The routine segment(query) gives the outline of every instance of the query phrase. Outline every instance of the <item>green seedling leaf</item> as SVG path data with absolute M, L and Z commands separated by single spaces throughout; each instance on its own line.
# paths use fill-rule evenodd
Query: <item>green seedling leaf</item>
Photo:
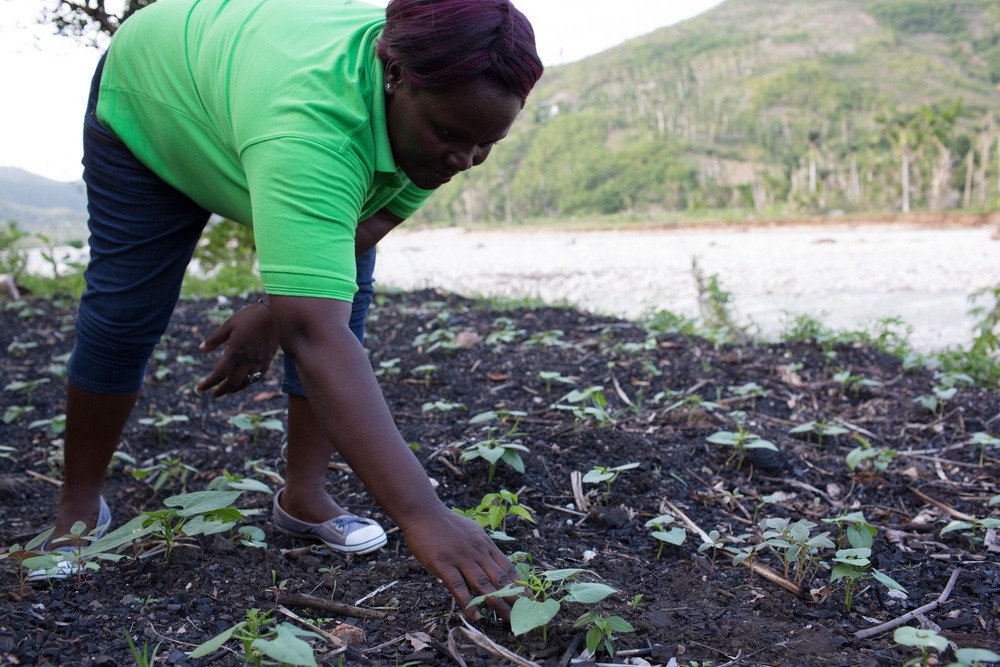
M 945 651 L 948 647 L 948 641 L 943 637 L 932 630 L 919 629 L 908 626 L 904 626 L 895 630 L 893 637 L 894 641 L 898 644 L 911 647 L 928 648 L 933 648 L 939 651 Z
M 873 578 L 884 585 L 887 589 L 892 590 L 900 591 L 904 593 L 908 593 L 906 589 L 886 574 L 876 569 L 872 569 L 872 574 Z
M 973 528 L 973 524 L 971 522 L 955 520 L 957 521 L 952 521 L 948 524 L 940 531 L 940 536 L 951 532 L 961 530 L 968 530 Z
M 995 663 L 1000 662 L 1000 655 L 987 649 L 977 648 L 963 648 L 955 651 L 955 655 L 957 662 L 950 666 L 964 667 L 986 663 Z
M 650 534 L 656 539 L 673 545 L 678 546 L 684 543 L 686 539 L 687 533 L 685 529 L 680 527 L 674 527 L 667 531 L 655 531 Z
M 516 637 L 525 634 L 538 627 L 546 626 L 556 615 L 560 608 L 560 602 L 554 599 L 549 599 L 539 602 L 521 596 L 515 602 L 511 611 L 511 631 Z
M 212 654 L 219 650 L 236 632 L 247 625 L 246 621 L 242 621 L 227 629 L 217 635 L 211 639 L 201 644 L 188 654 L 188 658 L 201 658 Z
M 576 576 L 585 571 L 583 568 L 565 568 L 563 569 L 555 569 L 544 572 L 541 576 L 552 582 L 557 582 L 566 580 Z
M 192 516 L 211 512 L 231 507 L 241 493 L 240 491 L 201 491 L 172 496 L 165 499 L 164 504 L 169 507 L 175 507 L 182 508 L 176 513 L 180 516 Z
M 577 602 L 587 604 L 593 604 L 601 601 L 610 595 L 616 593 L 617 590 L 604 584 L 589 582 L 579 582 L 566 585 L 567 594 L 562 600 L 562 602 Z
M 300 637 L 320 638 L 318 634 L 299 628 L 289 623 L 281 623 L 275 627 L 277 638 L 270 640 L 257 638 L 252 645 L 268 657 L 284 665 L 292 665 L 304 667 L 317 667 L 312 647 Z
M 513 584 L 508 584 L 502 588 L 490 593 L 477 596 L 472 599 L 467 606 L 467 608 L 479 605 L 489 598 L 500 597 L 506 598 L 521 595 L 526 591 L 525 587 Z

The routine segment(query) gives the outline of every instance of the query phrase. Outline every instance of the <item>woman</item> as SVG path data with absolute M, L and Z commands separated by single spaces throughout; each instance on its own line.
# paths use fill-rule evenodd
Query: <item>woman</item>
M 244 389 L 266 372 L 278 344 L 285 351 L 289 405 L 288 485 L 275 496 L 273 520 L 280 529 L 321 539 L 340 550 L 368 551 L 384 544 L 384 531 L 374 523 L 351 516 L 325 493 L 325 470 L 334 446 L 399 528 L 413 554 L 442 581 L 463 609 L 472 596 L 500 589 L 516 575 L 512 565 L 476 524 L 450 511 L 437 498 L 426 475 L 395 426 L 360 342 L 370 290 L 374 245 L 453 175 L 485 161 L 493 145 L 506 135 L 542 71 L 529 22 L 506 0 L 392 0 L 385 11 L 351 0 L 161 0 L 133 15 L 117 33 L 95 76 L 85 124 L 84 163 L 91 218 L 91 256 L 78 315 L 76 345 L 69 363 L 64 485 L 53 535 L 66 535 L 76 520 L 101 533 L 112 522 L 100 491 L 104 475 L 138 395 L 145 365 L 175 306 L 184 272 L 211 211 L 253 227 L 267 300 L 238 312 L 202 345 L 207 351 L 225 343 L 226 350 L 200 388 L 220 395 Z M 495 598 L 490 606 L 507 618 L 508 603 Z

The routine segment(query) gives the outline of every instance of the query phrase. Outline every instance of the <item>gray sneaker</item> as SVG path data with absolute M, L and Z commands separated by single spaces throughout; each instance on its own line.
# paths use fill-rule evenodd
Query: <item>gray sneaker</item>
M 319 523 L 311 523 L 295 519 L 280 506 L 281 489 L 274 495 L 272 519 L 276 528 L 294 536 L 321 541 L 332 550 L 343 553 L 367 554 L 378 550 L 387 543 L 386 533 L 375 521 L 353 515 L 345 515 Z

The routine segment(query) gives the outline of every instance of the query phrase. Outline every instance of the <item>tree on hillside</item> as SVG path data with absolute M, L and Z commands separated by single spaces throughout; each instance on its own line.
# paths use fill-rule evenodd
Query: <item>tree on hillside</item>
M 82 38 L 94 44 L 100 43 L 103 36 L 111 36 L 127 18 L 146 5 L 152 4 L 155 0 L 111 0 L 110 4 L 107 0 L 56 0 L 55 5 L 44 10 L 44 20 L 54 25 L 58 34 Z

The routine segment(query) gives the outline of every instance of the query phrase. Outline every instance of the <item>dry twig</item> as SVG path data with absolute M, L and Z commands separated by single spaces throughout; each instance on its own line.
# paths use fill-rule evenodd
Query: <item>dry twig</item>
M 314 596 L 303 594 L 292 594 L 282 597 L 282 601 L 288 606 L 310 608 L 356 618 L 369 619 L 383 619 L 387 613 L 377 610 L 364 608 L 326 600 Z
M 925 614 L 946 602 L 952 591 L 961 572 L 961 568 L 955 568 L 952 572 L 950 578 L 940 596 L 935 600 L 917 609 L 911 611 L 897 618 L 874 627 L 858 631 L 854 636 L 859 639 L 867 639 L 889 631 L 903 625 L 919 615 Z

